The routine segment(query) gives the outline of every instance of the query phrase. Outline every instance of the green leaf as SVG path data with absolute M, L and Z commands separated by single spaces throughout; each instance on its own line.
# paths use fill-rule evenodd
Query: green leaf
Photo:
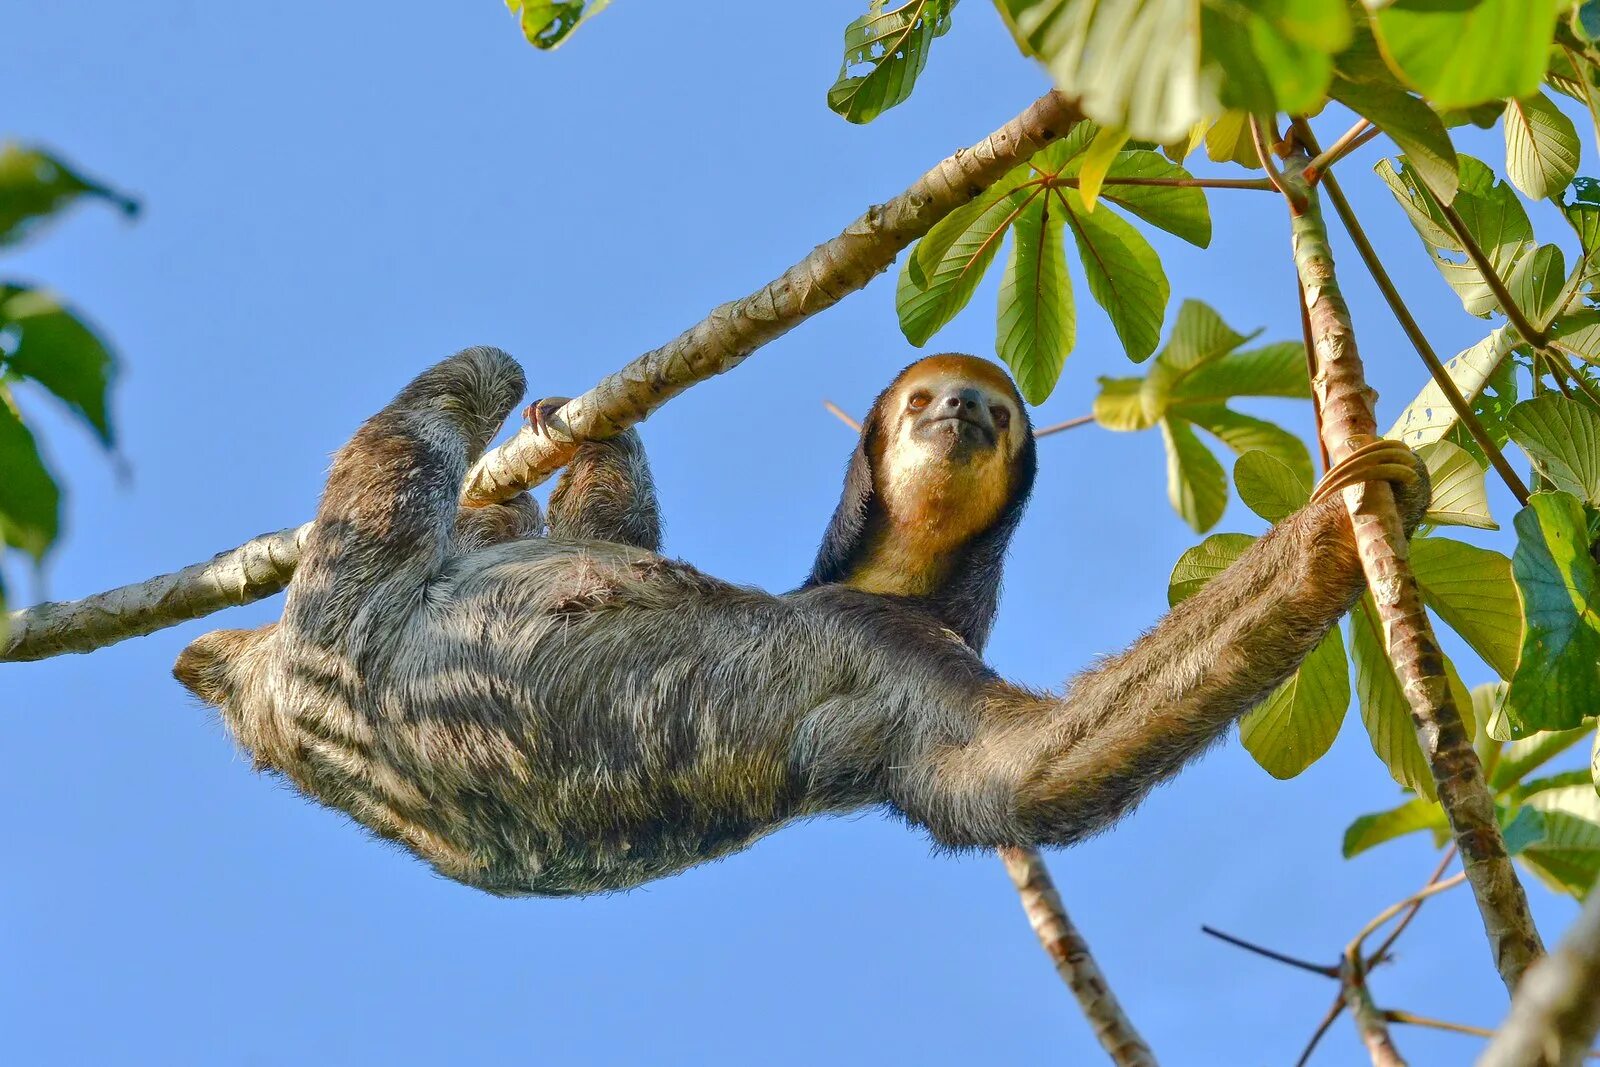
M 897 308 L 902 332 L 913 345 L 922 346 L 969 302 L 979 281 L 998 251 L 1007 230 L 1042 190 L 1036 186 L 1013 189 L 991 200 L 985 197 L 985 205 L 953 239 L 933 263 L 923 262 L 927 285 L 920 285 L 912 281 L 910 256 L 902 270 L 897 291 Z
M 1301 342 L 1281 342 L 1246 351 L 1234 352 L 1202 364 L 1171 386 L 1171 399 L 1197 403 L 1218 403 L 1239 396 L 1309 399 L 1310 391 L 1305 349 Z
M 1552 53 L 1551 63 L 1547 73 L 1547 81 L 1559 91 L 1584 104 L 1588 112 L 1598 140 L 1600 140 L 1600 73 L 1592 62 L 1577 51 L 1559 43 Z
M 21 241 L 42 221 L 80 197 L 100 198 L 108 201 L 130 217 L 137 214 L 139 206 L 135 200 L 75 171 L 56 157 L 40 149 L 13 143 L 0 144 L 0 248 Z
M 1226 475 L 1219 462 L 1199 440 L 1187 423 L 1172 419 L 1163 419 L 1161 425 L 1167 450 L 1169 499 L 1175 509 L 1195 531 L 1203 533 L 1217 522 L 1225 509 L 1228 495 Z
M 1092 212 L 1100 194 L 1101 185 L 1115 159 L 1129 139 L 1127 131 L 1111 128 L 1101 128 L 1088 148 L 1076 161 L 1079 180 L 1078 191 L 1086 211 Z
M 1375 26 L 1380 46 L 1393 67 L 1435 107 L 1464 107 L 1488 100 L 1527 96 L 1536 91 L 1543 76 L 1556 13 L 1567 0 L 1397 0 L 1376 13 Z
M 102 340 L 48 291 L 13 288 L 0 283 L 0 372 L 32 379 L 53 393 L 89 424 L 107 447 L 114 441 L 107 408 L 107 395 L 114 368 L 114 360 Z
M 1576 174 L 1580 155 L 1580 146 L 1574 124 L 1541 92 L 1507 101 L 1504 114 L 1504 132 L 1507 152 L 1506 172 L 1513 184 L 1532 200 L 1545 199 L 1560 196 Z
M 1501 678 L 1510 679 L 1516 670 L 1523 632 L 1522 610 L 1512 575 L 1511 561 L 1497 552 L 1444 537 L 1415 538 L 1410 545 L 1410 562 L 1425 602 L 1480 655 Z
M 1288 779 L 1298 775 L 1327 752 L 1337 736 L 1350 702 L 1350 686 L 1343 642 L 1336 627 L 1305 658 L 1296 672 L 1260 705 L 1240 719 L 1240 741 L 1259 765 L 1276 779 Z
M 1537 328 L 1544 328 L 1555 315 L 1566 279 L 1563 253 L 1557 245 L 1545 244 L 1517 259 L 1505 281 L 1513 302 Z
M 1563 316 L 1555 323 L 1549 346 L 1564 354 L 1582 359 L 1591 364 L 1600 365 L 1600 311 L 1583 311 Z
M 1157 255 L 1146 239 L 1130 224 L 1111 212 L 1089 212 L 1075 190 L 1057 188 L 1057 201 L 1064 209 L 1080 255 L 1091 294 L 1108 315 L 1129 356 L 1136 361 L 1145 359 L 1158 345 L 1170 287 Z
M 507 0 L 507 8 L 517 17 L 524 36 L 530 44 L 541 50 L 555 50 L 581 25 L 607 8 L 611 0 L 572 0 L 568 2 L 527 2 L 523 0 Z
M 948 31 L 956 0 L 912 0 L 885 12 L 883 0 L 872 0 L 867 13 L 846 26 L 843 59 L 838 77 L 827 93 L 829 109 L 854 123 L 866 123 L 907 99 L 925 65 L 932 41 Z
M 1135 431 L 1148 429 L 1156 424 L 1156 420 L 1147 415 L 1142 401 L 1143 379 L 1135 378 L 1112 378 L 1103 376 L 1098 379 L 1101 389 L 1093 404 L 1093 413 L 1098 424 L 1108 429 L 1119 431 Z
M 1380 620 L 1370 592 L 1364 594 L 1350 615 L 1351 655 L 1356 674 L 1356 690 L 1363 722 L 1374 750 L 1398 783 L 1431 800 L 1436 796 L 1435 785 L 1411 721 L 1409 704 L 1387 655 Z M 1442 660 L 1453 699 L 1468 734 L 1473 734 L 1472 699 L 1447 657 Z
M 1502 368 L 1510 365 L 1509 357 L 1520 339 L 1510 327 L 1501 326 L 1475 345 L 1459 353 L 1444 364 L 1450 379 L 1469 403 L 1478 400 Z M 1385 436 L 1402 441 L 1415 450 L 1440 439 L 1458 427 L 1458 417 L 1437 385 L 1431 380 L 1404 410 Z
M 1528 455 L 1536 470 L 1557 488 L 1591 504 L 1600 504 L 1600 415 L 1586 404 L 1555 393 L 1549 393 L 1518 404 L 1511 411 L 1506 423 L 1511 437 Z
M 1596 598 L 1600 593 L 1600 571 L 1591 555 L 1584 510 L 1576 497 L 1562 491 L 1534 494 L 1514 521 L 1519 540 L 1511 565 L 1523 601 L 1526 626 L 1518 667 L 1512 679 L 1506 710 L 1514 735 L 1525 736 L 1532 731 L 1575 728 L 1584 716 L 1600 706 L 1600 621 Z
M 1185 404 L 1172 410 L 1175 415 L 1180 415 L 1216 436 L 1238 456 L 1253 450 L 1264 451 L 1286 465 L 1309 482 L 1312 477 L 1312 468 L 1309 454 L 1303 440 L 1272 423 L 1236 412 L 1220 405 L 1193 406 Z
M 1600 795 L 1600 730 L 1596 730 L 1591 751 L 1590 766 L 1591 783 Z M 3 588 L 0 588 L 0 595 L 3 595 Z
M 1249 336 L 1240 334 L 1228 327 L 1215 310 L 1198 300 L 1185 300 L 1181 305 L 1166 346 L 1162 349 L 1147 379 L 1146 396 L 1155 400 L 1154 411 L 1164 410 L 1168 397 L 1179 385 L 1182 379 L 1202 366 L 1226 355 L 1248 340 Z
M 0 471 L 5 473 L 0 479 L 0 544 L 19 548 L 39 561 L 57 538 L 59 527 L 59 489 L 41 459 L 33 436 L 18 415 L 7 392 L 0 385 Z
M 1505 747 L 1500 760 L 1489 780 L 1490 787 L 1497 794 L 1520 785 L 1526 776 L 1586 738 L 1594 730 L 1590 724 L 1570 730 L 1537 732 L 1523 739 L 1513 741 Z
M 1505 715 L 1505 703 L 1509 688 L 1505 681 L 1497 681 L 1473 687 L 1472 695 L 1475 719 L 1480 728 L 1474 742 L 1482 761 L 1486 778 L 1494 774 L 1502 757 L 1502 743 L 1511 739 L 1511 730 Z
M 1303 507 L 1309 500 L 1311 481 L 1302 474 L 1264 450 L 1251 450 L 1241 455 L 1234 467 L 1234 482 L 1241 500 L 1256 514 L 1268 522 L 1276 523 Z
M 1040 197 L 1025 209 L 1014 224 L 1015 236 L 1000 288 L 997 334 L 997 354 L 1014 372 L 1019 389 L 1030 404 L 1041 404 L 1051 393 L 1063 369 L 1065 357 L 1074 345 L 1075 313 L 1070 280 L 1065 269 L 1061 218 L 1050 211 L 1049 197 Z
M 1423 446 L 1417 450 L 1427 466 L 1432 489 L 1432 498 L 1424 521 L 1436 525 L 1457 525 L 1490 530 L 1499 528 L 1490 515 L 1485 482 L 1485 470 L 1469 452 L 1449 441 L 1441 440 Z
M 1345 832 L 1342 847 L 1343 857 L 1348 859 L 1377 845 L 1423 829 L 1448 830 L 1448 823 L 1441 807 L 1434 801 L 1421 797 L 1417 797 L 1393 809 L 1361 816 L 1351 823 Z
M 1528 798 L 1526 806 L 1542 812 L 1545 822 L 1545 833 L 1543 839 L 1527 848 L 1518 858 L 1556 891 L 1569 893 L 1580 898 L 1587 894 L 1600 874 L 1600 798 L 1591 786 L 1575 785 L 1542 791 Z
M 1101 188 L 1101 197 L 1156 226 L 1200 248 L 1208 247 L 1212 234 L 1212 226 L 1204 190 L 1193 187 L 1113 184 Z M 1192 176 L 1186 169 L 1169 162 L 1152 150 L 1124 150 L 1112 161 L 1105 177 L 1111 179 L 1142 179 L 1187 180 Z M 1065 173 L 1072 175 L 1070 166 Z
M 1407 159 L 1427 183 L 1447 203 L 1453 199 L 1459 184 L 1458 159 L 1444 124 L 1436 112 L 1423 101 L 1396 85 L 1353 81 L 1341 77 L 1335 78 L 1330 89 L 1331 96 L 1387 133 L 1405 153 Z
M 1543 813 L 1537 809 L 1528 807 L 1521 807 L 1508 819 L 1503 820 L 1501 829 L 1504 842 L 1508 855 L 1515 856 L 1529 848 L 1544 841 L 1547 833 L 1547 825 Z
M 1257 538 L 1250 535 L 1234 533 L 1212 534 L 1198 545 L 1186 551 L 1175 564 L 1169 579 L 1169 606 L 1175 606 L 1195 593 L 1208 582 L 1236 562 Z
M 951 247 L 982 221 L 986 215 L 1006 202 L 1009 195 L 1022 188 L 1038 186 L 1037 177 L 1032 163 L 1024 163 L 1015 168 L 936 224 L 913 248 L 904 265 L 913 284 L 920 289 L 925 289 L 943 260 L 950 255 Z M 1029 188 L 1030 195 L 1038 195 L 1042 190 Z M 1054 142 L 1049 148 L 1057 148 L 1062 142 Z

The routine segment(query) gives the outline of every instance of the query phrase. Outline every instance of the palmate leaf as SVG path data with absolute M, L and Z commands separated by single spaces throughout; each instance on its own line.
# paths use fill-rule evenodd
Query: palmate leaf
M 1226 508 L 1228 491 L 1226 474 L 1218 461 L 1195 434 L 1189 423 L 1168 417 L 1160 423 L 1167 452 L 1168 468 L 1168 496 L 1173 507 L 1196 532 L 1203 532 L 1216 524 Z
M 1442 3 L 1438 0 L 1396 0 L 1376 13 L 1375 26 L 1379 44 L 1389 62 L 1416 90 L 1439 107 L 1465 107 L 1485 101 L 1527 96 L 1536 91 L 1544 72 L 1556 14 L 1569 0 L 1482 0 Z
M 137 201 L 75 171 L 56 157 L 40 149 L 15 143 L 0 144 L 0 248 L 17 243 L 28 235 L 36 225 L 80 197 L 105 199 L 131 217 L 139 211 Z
M 969 302 L 982 276 L 1004 241 L 1005 233 L 1024 209 L 1044 192 L 1039 186 L 1012 189 L 994 198 L 983 197 L 983 209 L 955 234 L 936 261 L 923 263 L 926 285 L 920 285 L 911 278 L 911 265 L 915 257 L 907 257 L 897 288 L 897 308 L 903 333 L 912 344 L 921 347 Z
M 1345 832 L 1342 845 L 1342 855 L 1347 859 L 1378 845 L 1405 835 L 1423 830 L 1448 830 L 1448 823 L 1441 806 L 1436 802 L 1425 797 L 1416 797 L 1393 809 L 1361 816 L 1352 822 Z
M 910 0 L 898 7 L 884 11 L 884 0 L 872 0 L 867 13 L 846 26 L 843 59 L 838 77 L 826 94 L 829 108 L 853 123 L 866 123 L 909 98 L 916 81 L 925 66 L 932 41 L 947 32 L 951 23 L 951 14 L 958 0 Z
M 89 425 L 107 447 L 113 440 L 106 399 L 114 368 L 114 361 L 104 342 L 50 292 L 0 284 L 0 373 L 34 380 L 54 394 Z
M 1332 98 L 1368 120 L 1393 139 L 1422 178 L 1447 204 L 1454 198 L 1459 182 L 1459 162 L 1445 125 L 1437 113 L 1422 100 L 1408 92 L 1390 76 L 1381 81 L 1363 81 L 1341 76 L 1334 79 L 1328 92 Z M 1341 74 L 1345 71 L 1345 56 L 1340 56 Z M 1390 74 L 1379 60 L 1379 67 L 1385 76 Z
M 1141 361 L 1154 351 L 1160 339 L 1160 330 L 1171 288 L 1156 252 L 1131 224 L 1111 212 L 1089 212 L 1076 190 L 1059 188 L 1053 191 L 1071 230 L 1082 261 L 1088 286 L 1097 303 L 1106 311 L 1130 358 Z
M 1099 196 L 1102 184 L 1113 162 L 1129 139 L 1128 134 L 1124 131 L 1107 128 L 1101 128 L 1089 146 L 1075 162 L 1079 180 L 1078 191 L 1087 211 L 1092 211 Z
M 1511 354 L 1520 340 L 1513 329 L 1502 325 L 1483 340 L 1446 361 L 1445 367 L 1452 381 L 1475 411 L 1482 413 L 1480 405 L 1485 397 L 1494 394 L 1497 384 L 1515 391 Z M 1385 436 L 1404 442 L 1415 451 L 1460 429 L 1459 420 L 1440 388 L 1431 380 L 1402 412 Z M 1499 422 L 1493 419 L 1484 421 L 1492 436 L 1498 428 L 1502 439 L 1505 431 Z M 1480 460 L 1485 460 L 1475 443 L 1461 445 Z
M 1575 728 L 1584 716 L 1600 707 L 1600 571 L 1590 553 L 1584 506 L 1570 492 L 1536 492 L 1514 521 L 1519 540 L 1512 562 L 1513 574 L 1523 602 L 1526 625 L 1518 667 L 1512 679 L 1505 712 L 1514 737 L 1540 730 Z
M 1510 412 L 1507 421 L 1510 436 L 1527 454 L 1536 470 L 1557 488 L 1591 505 L 1600 504 L 1600 414 L 1588 405 L 1552 392 L 1518 404 Z
M 1513 184 L 1531 199 L 1538 200 L 1560 196 L 1576 174 L 1580 156 L 1580 147 L 1575 125 L 1542 92 L 1507 101 L 1504 114 L 1504 133 L 1507 151 L 1506 172 Z
M 522 31 L 527 41 L 540 50 L 555 50 L 581 25 L 607 8 L 611 0 L 571 0 L 567 2 L 531 2 L 527 0 L 506 0 L 508 9 L 517 17 Z
M 1208 247 L 1213 231 L 1205 194 L 1202 189 L 1176 186 L 1148 186 L 1116 184 L 1116 179 L 1128 178 L 1143 179 L 1185 180 L 1191 177 L 1188 171 L 1151 150 L 1123 150 L 1115 157 L 1104 176 L 1113 183 L 1102 186 L 1100 197 L 1148 222 L 1200 248 Z
M 1170 397 L 1192 403 L 1219 403 L 1236 396 L 1269 397 L 1308 399 L 1310 395 L 1308 372 L 1304 345 L 1299 342 L 1279 342 L 1244 351 L 1236 351 L 1199 366 L 1170 386 Z
M 0 485 L 0 544 L 18 548 L 40 561 L 54 541 L 59 529 L 59 489 L 43 462 L 32 434 L 21 420 L 8 392 L 0 385 Z
M 1523 631 L 1522 608 L 1512 576 L 1511 561 L 1497 552 L 1444 537 L 1431 536 L 1413 539 L 1410 548 L 1410 562 L 1425 603 L 1505 680 L 1511 678 L 1517 666 Z
M 1457 525 L 1490 530 L 1499 528 L 1490 515 L 1485 481 L 1487 472 L 1469 452 L 1449 441 L 1439 440 L 1416 449 L 1425 462 L 1430 478 L 1432 497 L 1423 521 L 1435 525 Z
M 1539 841 L 1525 849 L 1518 859 L 1554 890 L 1582 898 L 1591 890 L 1600 874 L 1600 800 L 1592 786 L 1578 783 L 1541 790 L 1528 797 L 1526 805 L 1540 812 L 1544 820 L 1544 833 Z
M 1313 475 L 1310 457 L 1305 445 L 1299 438 L 1273 423 L 1240 413 L 1220 405 L 1196 405 L 1182 404 L 1173 409 L 1174 414 L 1180 414 L 1216 437 L 1234 453 L 1241 456 L 1252 451 L 1262 451 L 1288 466 L 1300 477 L 1309 481 Z
M 1307 504 L 1312 486 L 1309 478 L 1265 451 L 1253 450 L 1241 455 L 1234 467 L 1234 482 L 1241 500 L 1253 512 L 1268 522 L 1276 523 Z
M 1225 112 L 1209 125 L 1204 135 L 1207 158 L 1216 163 L 1233 163 L 1251 169 L 1261 169 L 1260 158 L 1254 143 L 1249 122 L 1249 114 L 1243 111 L 1230 110 Z
M 1052 212 L 1050 197 L 1040 197 L 1025 209 L 1014 224 L 1014 238 L 1000 288 L 996 349 L 1001 359 L 1013 370 L 1020 392 L 1029 403 L 1039 404 L 1049 395 L 1061 373 L 1067 352 L 1074 346 L 1075 312 L 1070 280 L 1065 269 L 1061 216 Z
M 1336 628 L 1312 650 L 1293 675 L 1240 721 L 1241 742 L 1260 766 L 1275 777 L 1282 779 L 1295 777 L 1326 753 L 1337 735 L 1351 698 L 1343 643 Z M 1175 606 L 1235 562 L 1256 538 L 1240 534 L 1212 535 L 1178 559 L 1169 581 L 1169 603 Z
M 1563 253 L 1557 245 L 1545 244 L 1518 258 L 1505 282 L 1514 303 L 1536 327 L 1544 328 L 1555 315 L 1557 302 L 1563 292 L 1566 276 Z

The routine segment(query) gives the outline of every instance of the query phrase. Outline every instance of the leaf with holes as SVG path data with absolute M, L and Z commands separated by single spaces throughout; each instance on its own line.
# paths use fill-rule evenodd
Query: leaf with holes
M 1495 330 L 1477 344 L 1459 353 L 1444 364 L 1448 376 L 1469 404 L 1475 404 L 1490 389 L 1497 376 L 1512 369 L 1511 355 L 1519 339 L 1513 330 L 1504 326 Z M 1415 450 L 1443 438 L 1459 427 L 1458 417 L 1437 384 L 1431 380 L 1402 412 L 1385 436 L 1401 441 Z
M 1242 502 L 1256 514 L 1268 522 L 1277 523 L 1305 505 L 1309 499 L 1311 482 L 1304 474 L 1265 451 L 1251 450 L 1242 454 L 1234 467 L 1234 482 Z
M 1514 521 L 1519 540 L 1512 561 L 1513 574 L 1523 602 L 1526 625 L 1520 657 L 1507 700 L 1506 714 L 1514 737 L 1522 737 L 1539 730 L 1572 729 L 1600 704 L 1600 573 L 1590 552 L 1587 524 L 1582 504 L 1570 493 L 1560 491 L 1534 494 Z
M 883 0 L 872 0 L 867 13 L 846 26 L 843 59 L 838 77 L 827 93 L 828 108 L 853 123 L 866 123 L 909 98 L 916 81 L 925 66 L 932 41 L 948 32 L 956 0 L 912 0 L 886 12 Z
M 1067 352 L 1074 346 L 1075 316 L 1071 284 L 1064 265 L 1062 221 L 1047 197 L 1040 197 L 1025 209 L 1014 224 L 1014 238 L 1000 289 L 997 332 L 997 352 L 1015 374 L 1018 387 L 1027 401 L 1036 405 L 1048 397 L 1060 376 Z
M 1508 558 L 1494 551 L 1444 537 L 1423 537 L 1411 541 L 1410 562 L 1425 603 L 1468 643 L 1501 678 L 1510 679 L 1517 667 L 1523 632 L 1522 611 Z
M 1593 505 L 1600 504 L 1600 414 L 1587 404 L 1558 394 L 1549 393 L 1518 404 L 1511 410 L 1507 423 L 1511 438 L 1526 452 L 1536 470 L 1557 488 Z
M 1490 514 L 1485 480 L 1486 471 L 1468 451 L 1450 441 L 1439 440 L 1416 449 L 1424 461 L 1430 478 L 1432 497 L 1424 521 L 1436 525 L 1456 525 L 1491 530 L 1499 529 Z
M 1560 196 L 1576 174 L 1581 150 L 1575 126 L 1546 95 L 1537 92 L 1528 96 L 1507 101 L 1504 114 L 1504 134 L 1506 145 L 1506 173 L 1514 185 L 1531 199 L 1538 200 Z
M 1431 107 L 1396 83 L 1361 82 L 1336 76 L 1330 88 L 1331 97 L 1368 120 L 1393 139 L 1422 178 L 1448 203 L 1457 192 L 1459 162 L 1444 123 Z

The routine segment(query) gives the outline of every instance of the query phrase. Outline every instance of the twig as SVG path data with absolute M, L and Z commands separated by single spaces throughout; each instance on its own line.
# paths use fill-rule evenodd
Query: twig
M 1275 961 L 1328 978 L 1337 979 L 1339 975 L 1338 968 L 1314 963 L 1273 950 L 1207 925 L 1202 925 L 1201 930 L 1206 934 L 1242 949 Z
M 1346 1005 L 1342 989 L 1312 1034 L 1296 1063 L 1295 1067 L 1306 1067 L 1318 1044 L 1345 1009 Z
M 473 504 L 506 499 L 550 476 L 570 459 L 580 441 L 615 436 L 694 384 L 737 366 L 755 350 L 864 286 L 892 263 L 897 254 L 995 181 L 1072 128 L 1081 118 L 1074 104 L 1052 91 L 979 143 L 944 160 L 899 195 L 871 208 L 836 237 L 816 247 L 778 278 L 745 297 L 722 305 L 673 341 L 638 358 L 562 407 L 553 419 L 556 436 L 525 429 L 481 459 L 468 476 L 464 499 Z M 288 583 L 298 559 L 298 531 L 286 530 L 223 554 L 206 564 L 69 603 L 44 605 L 11 614 L 9 633 L 0 648 L 0 661 L 33 660 L 68 652 L 83 652 L 276 593 Z M 257 546 L 271 540 L 275 551 L 263 554 Z
M 1085 941 L 1068 916 L 1041 857 L 1036 850 L 1003 848 L 999 851 L 1035 933 L 1061 977 L 1075 995 L 1096 1036 L 1113 1063 L 1127 1067 L 1154 1067 L 1156 1061 L 1152 1052 L 1121 1007 Z
M 1370 274 L 1382 293 L 1392 312 L 1454 412 L 1520 504 L 1527 505 L 1528 488 L 1483 426 L 1440 360 L 1388 274 L 1336 179 L 1330 172 L 1322 176 L 1322 186 Z M 1309 150 L 1315 150 L 1315 140 L 1308 124 L 1303 120 L 1296 120 L 1294 129 L 1297 136 Z
M 1307 182 L 1315 184 L 1325 171 L 1364 141 L 1359 139 L 1370 131 L 1375 137 L 1377 130 L 1367 119 L 1362 118 L 1332 143 L 1328 149 L 1317 154 L 1305 168 Z M 1301 133 L 1301 126 L 1305 124 L 1303 119 L 1293 119 L 1292 124 L 1297 134 Z M 1307 150 L 1316 151 L 1311 142 L 1303 141 Z
M 861 423 L 830 400 L 824 399 L 823 404 L 825 409 L 835 416 L 847 426 L 857 433 L 861 431 Z
M 1426 899 L 1413 894 L 1409 905 L 1409 909 L 1376 949 L 1368 956 L 1363 965 L 1363 970 L 1368 971 L 1386 958 L 1388 952 L 1417 915 Z M 1454 845 L 1446 849 L 1440 861 L 1424 885 L 1424 889 L 1439 882 L 1458 852 Z
M 1429 883 L 1409 897 L 1386 908 L 1371 920 L 1356 934 L 1347 947 L 1346 955 L 1360 961 L 1363 942 L 1385 923 L 1407 908 L 1421 903 L 1432 896 L 1455 887 L 1466 881 L 1467 876 L 1464 870 L 1446 879 Z

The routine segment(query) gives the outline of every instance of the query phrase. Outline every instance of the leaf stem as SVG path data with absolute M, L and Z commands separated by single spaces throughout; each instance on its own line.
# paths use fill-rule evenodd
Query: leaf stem
M 1269 179 L 1240 179 L 1193 177 L 1187 178 L 1131 177 L 1105 177 L 1102 182 L 1102 186 L 1146 186 L 1188 188 L 1238 189 L 1268 191 L 1275 191 L 1275 187 Z M 1050 184 L 1078 188 L 1081 179 L 1073 177 L 1051 179 Z
M 1488 257 L 1453 206 L 1444 202 L 1423 180 L 1419 185 L 1439 210 L 1462 245 L 1467 254 L 1500 304 L 1508 320 L 1526 342 L 1541 350 L 1547 346 L 1549 338 L 1545 330 L 1535 327 L 1519 307 Z
M 1366 118 L 1361 118 L 1325 150 L 1317 154 L 1305 168 L 1307 182 L 1315 184 L 1333 164 L 1380 132 Z M 1292 124 L 1298 134 L 1304 119 L 1292 119 Z
M 1253 143 L 1260 162 L 1272 187 L 1284 196 L 1296 214 L 1305 209 L 1307 198 L 1303 192 L 1293 191 L 1285 183 L 1283 177 L 1273 160 L 1273 154 L 1268 145 L 1260 120 L 1254 113 L 1249 118 L 1249 125 Z
M 1364 972 L 1383 961 L 1389 951 L 1416 916 L 1427 898 L 1418 898 L 1414 896 L 1410 898 L 1409 909 L 1376 949 L 1367 957 L 1362 966 Z M 1445 852 L 1424 886 L 1430 886 L 1439 882 L 1457 854 L 1457 848 L 1452 844 Z

